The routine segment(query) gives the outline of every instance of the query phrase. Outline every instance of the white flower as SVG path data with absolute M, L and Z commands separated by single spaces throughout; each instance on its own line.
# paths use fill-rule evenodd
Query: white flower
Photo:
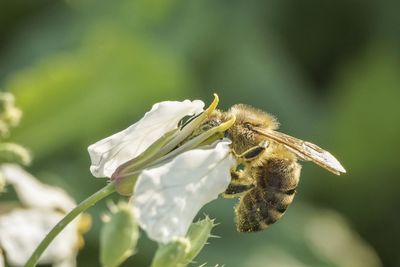
M 54 211 L 38 209 L 16 209 L 4 215 L 0 216 L 0 244 L 6 253 L 8 262 L 14 266 L 23 266 L 38 245 L 53 226 L 63 218 L 64 214 Z M 76 249 L 78 242 L 78 236 L 76 227 L 76 223 L 71 223 L 54 241 L 49 247 L 40 259 L 39 263 L 44 264 L 49 264 L 54 263 L 56 266 L 66 261 L 71 263 L 66 266 L 75 266 Z
M 49 209 L 57 209 L 66 213 L 75 207 L 75 202 L 65 191 L 60 188 L 40 183 L 38 180 L 19 166 L 14 164 L 4 164 L 0 166 L 0 171 L 7 183 L 13 186 L 21 202 L 26 206 L 34 208 Z
M 133 202 L 134 212 L 141 226 L 148 234 L 151 239 L 164 243 L 185 235 L 193 219 L 202 206 L 214 199 L 227 188 L 231 180 L 230 169 L 235 162 L 233 158 L 229 153 L 229 141 L 225 140 L 212 146 L 190 150 L 179 155 L 170 161 L 160 166 L 145 170 L 140 175 L 135 187 L 132 202 Z
M 11 164 L 5 164 L 0 166 L 0 170 L 8 184 L 13 186 L 23 206 L 2 214 L 0 214 L 0 246 L 6 254 L 7 262 L 12 266 L 23 266 L 39 243 L 45 236 L 65 215 L 69 211 L 76 205 L 73 199 L 64 191 L 56 187 L 45 185 L 39 182 L 32 176 L 17 165 Z M 65 228 L 44 253 L 38 262 L 41 264 L 53 264 L 53 266 L 58 266 L 71 267 L 76 266 L 75 260 L 78 248 L 79 240 L 77 219 Z
M 203 110 L 204 102 L 197 100 L 193 101 L 173 102 L 169 101 L 155 104 L 151 111 L 147 112 L 143 118 L 125 130 L 98 142 L 88 148 L 92 162 L 91 170 L 94 176 L 99 177 L 105 176 L 115 178 L 115 173 L 119 176 L 120 172 L 124 175 L 129 174 L 138 176 L 131 201 L 135 215 L 140 225 L 151 239 L 161 243 L 165 243 L 185 236 L 190 225 L 197 213 L 203 205 L 214 199 L 225 190 L 230 181 L 230 169 L 235 163 L 229 148 L 230 141 L 226 139 L 218 141 L 211 145 L 198 147 L 202 142 L 214 135 L 225 130 L 233 123 L 234 119 L 229 121 L 202 134 L 173 150 L 181 142 L 214 110 L 218 102 L 218 98 L 216 95 L 214 101 L 202 114 L 198 116 L 182 129 L 178 129 L 178 122 L 187 115 L 199 115 Z M 151 158 L 152 162 L 145 161 L 147 164 L 137 165 L 143 155 L 154 155 L 153 147 L 159 155 Z M 140 166 L 139 170 L 132 167 Z M 172 132 L 171 137 L 167 134 Z
M 92 163 L 90 170 L 95 177 L 111 177 L 117 167 L 134 158 L 146 150 L 149 146 L 166 133 L 176 128 L 179 121 L 185 116 L 197 114 L 203 111 L 204 103 L 199 100 L 192 101 L 186 100 L 182 102 L 174 101 L 166 101 L 154 104 L 151 110 L 145 114 L 143 118 L 126 129 L 91 145 L 88 148 L 89 153 Z

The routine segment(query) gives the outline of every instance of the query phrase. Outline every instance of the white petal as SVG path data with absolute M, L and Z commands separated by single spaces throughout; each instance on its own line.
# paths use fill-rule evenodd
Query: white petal
M 229 140 L 220 141 L 215 145 L 200 149 L 195 149 L 182 153 L 166 164 L 150 169 L 144 170 L 139 177 L 134 190 L 133 199 L 133 208 L 140 225 L 147 233 L 150 238 L 161 243 L 166 243 L 174 239 L 185 236 L 189 227 L 195 216 L 203 205 L 218 197 L 218 195 L 226 189 L 231 180 L 230 169 L 235 162 L 230 153 Z
M 166 133 L 176 128 L 179 121 L 185 116 L 199 113 L 203 111 L 204 103 L 199 100 L 192 101 L 186 100 L 182 102 L 176 101 L 166 101 L 154 104 L 151 110 L 145 114 L 143 118 L 126 129 L 102 140 L 92 145 L 88 148 L 92 164 L 90 170 L 95 177 L 111 177 L 117 167 L 129 160 L 133 159 L 140 154 L 154 142 Z
M 14 188 L 21 202 L 28 207 L 33 207 L 49 209 L 58 209 L 67 212 L 75 207 L 75 202 L 65 191 L 60 188 L 40 183 L 38 180 L 19 166 L 15 164 L 4 164 L 0 166 L 0 171 L 3 175 L 7 183 L 11 184 Z
M 0 244 L 4 251 L 7 257 L 7 261 L 14 266 L 23 266 L 39 243 L 52 228 L 64 215 L 53 211 L 47 211 L 39 209 L 29 209 L 25 210 L 19 209 L 0 216 Z M 76 250 L 78 242 L 77 225 L 75 220 L 63 230 L 50 245 L 39 260 L 39 264 L 47 264 L 66 261 L 76 257 Z

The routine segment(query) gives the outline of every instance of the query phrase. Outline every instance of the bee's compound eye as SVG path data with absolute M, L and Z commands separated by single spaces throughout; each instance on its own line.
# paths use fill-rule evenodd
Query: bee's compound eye
M 252 127 L 252 125 L 250 123 L 246 122 L 245 124 L 244 122 L 244 127 L 250 130 Z

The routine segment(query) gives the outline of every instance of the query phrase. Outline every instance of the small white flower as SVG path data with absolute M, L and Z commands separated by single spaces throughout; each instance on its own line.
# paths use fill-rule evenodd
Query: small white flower
M 137 170 L 138 177 L 131 200 L 134 212 L 140 225 L 151 239 L 161 243 L 165 243 L 185 236 L 188 229 L 195 216 L 202 206 L 214 199 L 225 190 L 230 181 L 230 169 L 234 164 L 234 160 L 230 153 L 230 141 L 226 139 L 218 141 L 211 145 L 196 147 L 203 141 L 217 132 L 211 130 L 203 135 L 195 138 L 174 150 L 177 144 L 186 138 L 202 120 L 214 110 L 218 102 L 217 95 L 210 107 L 201 115 L 175 134 L 173 139 L 160 148 L 162 158 L 157 158 L 156 163 L 151 162 Z M 118 175 L 122 164 L 122 169 L 126 168 L 151 146 L 174 129 L 178 129 L 178 122 L 187 115 L 199 115 L 203 110 L 204 103 L 198 100 L 192 101 L 186 100 L 182 102 L 167 101 L 155 104 L 151 110 L 140 120 L 125 130 L 89 146 L 89 151 L 92 162 L 91 171 L 95 177 L 114 177 L 115 171 Z M 233 123 L 233 119 L 228 124 Z M 126 174 L 123 169 L 122 173 Z
M 21 202 L 26 206 L 34 208 L 49 209 L 57 209 L 67 213 L 76 206 L 75 202 L 65 191 L 60 188 L 41 183 L 34 177 L 19 166 L 14 164 L 4 164 L 0 166 L 0 171 L 7 183 L 13 186 Z
M 64 217 L 64 214 L 54 211 L 38 209 L 16 209 L 4 215 L 0 216 L 0 244 L 6 253 L 8 262 L 13 266 L 23 266 L 35 249 L 45 236 L 53 227 L 57 223 Z M 57 265 L 66 261 L 71 263 L 70 267 L 75 266 L 75 259 L 77 251 L 76 247 L 78 243 L 77 224 L 71 223 L 58 235 L 54 241 L 45 252 L 38 263 L 45 264 L 53 264 Z
M 46 185 L 39 182 L 31 175 L 15 164 L 5 164 L 0 166 L 0 170 L 8 184 L 13 186 L 23 206 L 0 215 L 0 246 L 6 254 L 8 263 L 12 266 L 23 266 L 35 249 L 45 236 L 65 215 L 69 211 L 76 205 L 73 199 L 64 191 L 59 188 Z M 74 220 L 71 224 L 66 227 L 43 254 L 39 261 L 40 264 L 52 264 L 56 266 L 72 267 L 76 266 L 75 260 L 78 248 L 79 241 L 78 228 L 78 220 Z

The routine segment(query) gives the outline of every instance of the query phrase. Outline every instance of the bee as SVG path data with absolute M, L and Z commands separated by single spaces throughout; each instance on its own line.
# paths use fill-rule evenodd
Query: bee
M 224 134 L 232 141 L 231 149 L 237 160 L 237 165 L 231 171 L 231 183 L 223 194 L 224 198 L 232 198 L 236 197 L 240 199 L 235 208 L 236 225 L 238 232 L 254 232 L 262 230 L 274 223 L 282 217 L 288 207 L 293 201 L 299 181 L 301 168 L 298 159 L 314 162 L 323 168 L 337 175 L 346 172 L 337 159 L 328 152 L 313 144 L 276 131 L 280 125 L 274 116 L 244 104 L 238 104 L 231 107 L 229 111 L 225 112 L 217 110 L 202 124 L 200 132 L 215 127 L 233 116 L 237 117 L 235 122 Z

